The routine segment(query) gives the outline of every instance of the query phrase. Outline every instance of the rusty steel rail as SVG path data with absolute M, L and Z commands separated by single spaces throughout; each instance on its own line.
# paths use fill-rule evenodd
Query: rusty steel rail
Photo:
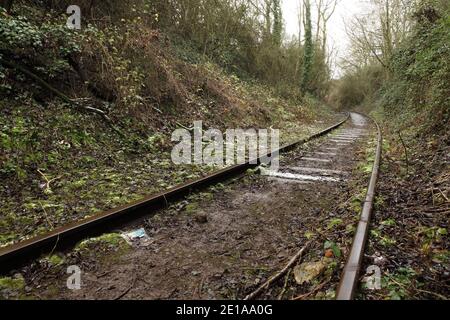
M 171 202 L 178 200 L 187 195 L 193 191 L 198 190 L 235 176 L 247 170 L 260 164 L 264 156 L 257 159 L 258 164 L 253 164 L 249 161 L 243 164 L 235 165 L 218 171 L 201 178 L 186 183 L 156 194 L 148 196 L 140 200 L 96 215 L 55 229 L 45 234 L 41 235 L 1 248 L 0 249 L 0 273 L 5 273 L 33 259 L 37 258 L 43 254 L 51 252 L 57 249 L 61 250 L 75 244 L 79 241 L 85 238 L 100 235 L 115 226 L 149 214 L 153 210 L 157 210 L 165 207 Z M 328 128 L 306 138 L 280 148 L 280 149 L 267 154 L 265 157 L 275 155 L 278 153 L 289 151 L 300 145 L 327 134 L 345 123 L 350 118 L 348 113 L 346 118 L 338 123 Z
M 372 215 L 375 192 L 379 172 L 382 149 L 382 132 L 377 122 L 369 117 L 365 116 L 370 119 L 375 123 L 377 130 L 377 143 L 376 154 L 370 181 L 360 218 L 352 246 L 350 254 L 343 271 L 338 289 L 337 291 L 336 300 L 353 300 L 358 284 L 358 280 L 367 240 L 371 216 Z

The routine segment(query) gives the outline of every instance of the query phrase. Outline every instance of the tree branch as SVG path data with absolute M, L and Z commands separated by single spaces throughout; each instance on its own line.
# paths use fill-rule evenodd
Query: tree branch
M 297 260 L 301 258 L 304 252 L 309 246 L 311 244 L 311 240 L 310 242 L 306 243 L 304 247 L 298 251 L 298 253 L 294 256 L 292 258 L 286 266 L 280 271 L 267 280 L 264 284 L 259 287 L 253 292 L 246 296 L 244 300 L 250 300 L 254 299 L 258 296 L 265 290 L 273 283 L 279 279 L 290 270 L 290 269 L 297 261 Z
M 126 136 L 114 125 L 112 121 L 107 114 L 103 111 L 99 109 L 89 106 L 81 106 L 77 101 L 70 98 L 66 95 L 57 89 L 53 87 L 37 75 L 30 71 L 24 67 L 17 64 L 13 62 L 4 60 L 0 58 L 0 62 L 6 66 L 17 70 L 21 72 L 38 83 L 43 87 L 57 96 L 65 102 L 69 104 L 74 105 L 78 108 L 88 111 L 93 112 L 99 115 L 104 118 L 113 130 L 121 136 L 124 137 Z

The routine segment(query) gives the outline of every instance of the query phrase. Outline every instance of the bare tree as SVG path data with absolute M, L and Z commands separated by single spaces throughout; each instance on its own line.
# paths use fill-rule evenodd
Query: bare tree
M 311 78 L 311 73 L 313 64 L 314 54 L 314 48 L 312 36 L 312 27 L 311 8 L 311 4 L 310 0 L 303 0 L 304 12 L 305 41 L 304 48 L 303 71 L 302 82 L 301 86 L 303 95 L 309 91 L 309 87 Z
M 330 19 L 331 19 L 335 12 L 338 4 L 340 0 L 325 0 L 322 11 L 321 9 L 320 13 L 322 24 L 322 48 L 324 51 L 327 50 L 328 24 Z
M 380 63 L 385 69 L 389 69 L 390 60 L 395 49 L 407 36 L 412 26 L 412 11 L 414 10 L 415 0 L 371 0 L 371 12 L 354 18 L 346 24 L 346 29 L 352 44 L 352 57 L 353 61 L 347 58 L 347 63 L 351 65 L 366 65 L 374 60 Z
M 303 5 L 302 0 L 298 0 L 298 37 L 299 43 L 300 45 L 302 41 L 302 37 L 303 19 L 303 9 L 302 11 Z
M 275 45 L 279 47 L 280 46 L 282 42 L 283 24 L 283 17 L 280 0 L 272 0 L 273 16 L 273 38 Z
M 266 29 L 265 27 L 266 37 L 270 37 L 272 28 L 272 0 L 265 0 L 265 13 L 264 17 L 265 23 Z
M 317 15 L 316 30 L 315 39 L 316 43 L 321 43 L 322 50 L 326 50 L 327 38 L 327 33 L 328 25 L 329 21 L 335 12 L 335 11 L 340 0 L 315 0 L 315 4 L 317 11 Z
M 316 32 L 315 37 L 315 41 L 318 42 L 319 42 L 320 31 L 322 27 L 321 21 L 322 17 L 322 13 L 321 13 L 323 5 L 324 0 L 315 0 L 315 4 L 317 12 Z

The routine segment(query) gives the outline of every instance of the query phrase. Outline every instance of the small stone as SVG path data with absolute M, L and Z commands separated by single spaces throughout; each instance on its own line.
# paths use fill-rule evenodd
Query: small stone
M 388 261 L 385 257 L 381 256 L 376 256 L 375 258 L 374 256 L 373 263 L 378 266 L 382 266 L 385 265 Z

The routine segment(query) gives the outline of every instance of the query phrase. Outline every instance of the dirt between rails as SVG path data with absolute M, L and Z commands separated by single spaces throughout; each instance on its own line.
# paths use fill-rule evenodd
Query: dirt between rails
M 32 264 L 19 271 L 26 284 L 22 297 L 37 299 L 242 299 L 286 265 L 293 255 L 311 239 L 312 243 L 298 263 L 327 261 L 321 271 L 303 284 L 297 284 L 293 269 L 260 295 L 258 299 L 332 299 L 348 252 L 351 246 L 354 230 L 359 214 L 356 196 L 365 190 L 369 177 L 358 169 L 364 161 L 369 140 L 373 141 L 375 132 L 370 123 L 359 123 L 353 114 L 351 119 L 340 129 L 331 134 L 334 135 L 352 130 L 367 129 L 367 136 L 339 148 L 331 163 L 307 163 L 309 167 L 326 168 L 343 172 L 342 180 L 335 182 L 322 181 L 309 183 L 299 180 L 273 178 L 250 172 L 225 184 L 212 187 L 208 191 L 194 195 L 126 228 L 128 230 L 144 227 L 149 238 L 133 243 L 131 247 L 120 242 L 92 246 L 87 250 L 76 249 L 64 256 L 62 261 L 54 263 L 41 261 Z M 303 164 L 302 157 L 316 151 L 324 152 L 336 144 L 329 135 L 281 156 L 281 173 Z M 71 290 L 67 289 L 67 269 L 68 265 L 77 265 L 81 270 L 81 290 Z

